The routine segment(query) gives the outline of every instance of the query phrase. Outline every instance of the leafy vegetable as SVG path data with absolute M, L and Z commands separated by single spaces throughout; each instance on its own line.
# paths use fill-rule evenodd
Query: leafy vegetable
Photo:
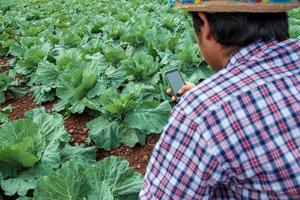
M 33 199 L 39 199 L 50 200 L 54 199 L 69 200 L 77 200 L 81 199 L 85 196 L 87 191 L 84 182 L 83 177 L 80 176 L 81 172 L 80 171 L 81 169 L 73 162 L 67 164 L 58 171 L 54 172 L 48 176 L 43 177 L 38 181 L 36 190 Z
M 168 119 L 170 111 L 170 106 L 168 102 L 161 103 L 154 101 L 144 101 L 141 105 L 137 105 L 133 103 L 135 101 L 129 101 L 125 104 L 126 100 L 120 99 L 115 105 L 109 104 L 110 107 L 107 108 L 109 112 L 113 111 L 118 113 L 124 117 L 119 117 L 107 119 L 103 116 L 101 116 L 88 123 L 87 126 L 90 130 L 89 136 L 91 140 L 95 141 L 97 147 L 102 148 L 106 150 L 110 150 L 119 147 L 121 143 L 131 147 L 135 146 L 136 143 L 145 144 L 146 134 L 153 133 L 157 133 L 162 130 L 166 120 Z
M 299 40 L 300 38 L 300 17 L 299 12 L 300 14 L 300 10 L 298 7 L 297 9 L 293 9 L 293 10 L 289 12 L 289 29 L 290 37 L 295 38 Z
M 157 62 L 155 62 L 152 56 L 147 54 L 144 52 L 138 52 L 130 59 L 123 62 L 124 68 L 124 69 L 129 76 L 132 75 L 134 76 L 136 80 L 143 81 L 147 80 L 153 75 L 154 75 L 158 68 L 159 67 Z
M 74 68 L 62 74 L 58 77 L 56 93 L 58 97 L 62 99 L 60 103 L 55 105 L 55 110 L 59 111 L 63 109 L 69 104 L 72 106 L 69 108 L 71 112 L 76 113 L 82 113 L 84 110 L 84 105 L 80 104 L 80 102 L 85 96 L 88 92 L 91 89 L 95 86 L 96 82 L 96 76 L 93 72 L 86 69 L 85 70 L 78 68 Z
M 24 95 L 27 93 L 25 89 L 20 87 L 19 88 L 20 82 L 17 80 L 13 80 L 15 79 L 13 75 L 14 74 L 9 74 L 1 73 L 0 71 L 0 103 L 1 103 L 5 102 L 6 98 L 6 94 L 10 93 L 9 94 L 15 97 L 19 97 Z
M 119 126 L 120 125 L 116 122 L 110 122 L 106 119 L 102 117 L 98 117 L 92 121 L 87 124 L 87 127 L 92 130 L 89 132 L 89 137 L 96 142 L 97 147 L 104 148 L 105 150 L 109 150 L 114 149 L 120 146 L 121 143 L 116 133 L 117 133 Z
M 110 157 L 91 165 L 81 163 L 77 163 L 73 161 L 66 163 L 61 169 L 46 176 L 40 179 L 37 184 L 37 188 L 34 194 L 34 199 L 58 199 L 65 200 L 94 199 L 105 199 L 128 200 L 137 199 L 143 178 L 140 174 L 129 168 L 128 162 L 122 158 Z
M 157 133 L 161 131 L 165 125 L 165 123 L 169 117 L 170 110 L 170 106 L 168 102 L 164 102 L 160 104 L 159 102 L 152 101 L 148 101 L 146 102 L 145 103 L 141 105 L 136 107 L 133 111 L 128 113 L 125 118 L 125 122 L 127 123 L 130 128 L 134 128 L 145 131 L 148 133 Z
M 12 107 L 13 106 L 9 105 L 1 109 L 0 110 L 0 124 L 7 122 L 8 122 L 9 118 L 8 120 L 8 114 L 12 111 Z
M 159 133 L 166 122 L 171 108 L 166 101 L 169 97 L 164 92 L 166 85 L 163 75 L 166 70 L 175 67 L 180 68 L 186 79 L 195 82 L 210 75 L 211 71 L 202 60 L 195 43 L 194 37 L 191 33 L 191 23 L 186 14 L 176 10 L 168 8 L 165 1 L 131 1 L 121 0 L 116 2 L 89 0 L 84 2 L 77 0 L 63 1 L 42 0 L 34 2 L 30 0 L 19 2 L 6 2 L 0 5 L 0 10 L 6 9 L 2 24 L 0 38 L 4 38 L 2 50 L 16 57 L 16 65 L 13 69 L 27 84 L 35 98 L 35 102 L 39 104 L 58 98 L 58 102 L 54 106 L 53 111 L 76 114 L 88 111 L 101 120 L 104 125 L 90 125 L 90 137 L 99 147 L 107 150 L 117 148 L 121 143 L 132 147 L 137 143 L 144 144 L 148 133 Z M 143 117 L 151 118 L 148 122 Z M 6 11 L 7 5 L 12 9 Z M 11 35 L 16 37 L 11 41 Z
M 68 144 L 69 140 L 69 136 L 64 127 L 63 118 L 60 114 L 55 113 L 51 114 L 46 113 L 43 108 L 38 109 L 34 109 L 26 113 L 26 119 L 17 120 L 3 124 L 0 129 L 0 136 L 1 140 L 0 145 L 0 172 L 4 178 L 1 182 L 1 187 L 4 191 L 6 195 L 12 196 L 16 193 L 21 196 L 25 196 L 30 189 L 35 189 L 37 180 L 41 177 L 46 175 L 60 168 L 61 165 L 67 161 L 79 158 L 85 162 L 90 162 L 95 160 L 96 151 L 94 147 L 86 148 L 79 146 L 70 147 Z
M 29 120 L 23 119 L 25 120 L 20 120 L 9 122 L 1 126 L 0 133 L 0 159 L 2 163 L 7 166 L 25 167 L 29 167 L 33 166 L 37 162 L 38 162 L 41 157 L 41 152 L 45 145 L 45 139 L 42 134 L 38 126 L 34 123 Z

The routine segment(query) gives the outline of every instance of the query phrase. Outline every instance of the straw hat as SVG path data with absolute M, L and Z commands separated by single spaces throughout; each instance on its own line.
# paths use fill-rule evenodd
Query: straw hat
M 285 12 L 292 9 L 300 6 L 300 0 L 239 0 L 204 0 L 206 1 L 200 0 L 169 0 L 169 4 L 183 10 L 191 11 L 206 12 L 240 12 L 263 13 L 268 13 Z

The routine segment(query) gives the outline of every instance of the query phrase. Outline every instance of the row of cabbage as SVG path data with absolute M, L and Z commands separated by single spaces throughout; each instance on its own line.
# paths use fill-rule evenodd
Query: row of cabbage
M 212 72 L 202 60 L 198 52 L 190 22 L 187 15 L 168 7 L 166 1 L 152 0 L 121 0 L 117 1 L 103 0 L 90 0 L 86 1 L 74 0 L 16 0 L 12 1 L 1 0 L 0 8 L 0 51 L 4 54 L 13 55 L 16 59 L 10 62 L 10 74 L 2 81 L 8 91 L 18 94 L 22 94 L 22 90 L 16 86 L 26 84 L 34 95 L 36 103 L 41 104 L 59 98 L 58 103 L 54 105 L 53 110 L 67 114 L 76 114 L 88 111 L 96 119 L 88 124 L 90 131 L 89 141 L 94 140 L 97 147 L 107 150 L 116 148 L 123 144 L 132 147 L 137 143 L 144 145 L 148 134 L 160 132 L 167 120 L 171 109 L 169 98 L 165 93 L 166 84 L 162 74 L 168 69 L 176 67 L 183 72 L 185 79 L 196 82 L 209 76 Z M 5 95 L 0 93 L 0 100 L 5 102 Z M 17 75 L 18 79 L 13 78 Z
M 16 60 L 10 63 L 11 67 L 9 75 L 0 74 L 0 103 L 5 101 L 4 91 L 8 91 L 17 96 L 24 94 L 24 90 L 15 87 L 25 82 L 34 95 L 36 103 L 40 104 L 58 98 L 59 102 L 55 104 L 53 110 L 67 114 L 90 112 L 96 119 L 89 123 L 90 133 L 89 139 L 95 141 L 97 147 L 107 150 L 117 148 L 122 143 L 132 148 L 137 143 L 144 144 L 148 133 L 159 133 L 168 118 L 170 110 L 169 97 L 165 95 L 166 85 L 163 76 L 163 72 L 171 68 L 177 67 L 182 71 L 185 79 L 195 83 L 202 79 L 207 78 L 212 72 L 202 60 L 198 52 L 190 22 L 187 15 L 176 10 L 168 8 L 165 1 L 141 0 L 102 1 L 92 0 L 82 2 L 78 0 L 36 0 L 16 1 L 1 0 L 0 35 L 0 53 L 15 56 Z M 299 10 L 293 10 L 290 14 L 290 35 L 295 38 L 299 37 Z M 15 79 L 16 75 L 22 78 Z
M 44 108 L 29 110 L 23 119 L 7 122 L 0 126 L 0 178 L 1 188 L 7 196 L 13 196 L 19 199 L 38 199 L 49 200 L 57 199 L 61 200 L 98 199 L 109 199 L 132 200 L 137 198 L 141 185 L 143 179 L 142 175 L 136 172 L 128 166 L 128 162 L 122 158 L 112 157 L 96 162 L 96 147 L 74 146 L 69 146 L 70 137 L 64 127 L 63 115 L 55 113 L 49 113 L 45 112 Z

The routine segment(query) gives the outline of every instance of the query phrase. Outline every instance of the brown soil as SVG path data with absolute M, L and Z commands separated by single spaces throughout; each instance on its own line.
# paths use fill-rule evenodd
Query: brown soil
M 8 104 L 12 105 L 13 109 L 11 113 L 9 115 L 9 119 L 14 120 L 18 119 L 23 118 L 25 113 L 30 110 L 36 108 L 40 107 L 40 106 L 34 103 L 34 97 L 31 95 L 33 94 L 28 94 L 24 96 L 19 98 L 11 99 L 8 100 L 0 106 L 0 108 L 6 107 Z M 44 106 L 47 112 L 51 112 L 51 108 L 54 103 L 53 102 L 50 102 L 41 106 Z
M 152 151 L 160 136 L 161 135 L 151 135 L 148 139 L 145 146 L 138 145 L 133 148 L 126 147 L 122 145 L 120 148 L 108 152 L 99 149 L 97 153 L 97 160 L 100 160 L 106 157 L 112 156 L 119 156 L 124 158 L 129 161 L 130 166 L 140 173 L 145 174 L 146 168 L 151 155 Z
M 86 127 L 86 123 L 92 119 L 88 114 L 85 113 L 83 114 L 67 117 L 64 119 L 64 123 L 67 130 L 71 136 L 71 143 L 74 144 L 78 144 L 83 143 L 88 135 L 88 128 Z

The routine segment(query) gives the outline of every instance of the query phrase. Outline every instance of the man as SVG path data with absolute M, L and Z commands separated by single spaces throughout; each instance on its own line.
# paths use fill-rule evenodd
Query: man
M 299 2 L 282 2 L 278 3 L 256 2 L 212 1 L 196 3 L 186 3 L 181 1 L 174 4 L 178 7 L 191 11 L 198 44 L 202 54 L 209 65 L 219 71 L 214 75 L 196 86 L 190 85 L 181 89 L 181 93 L 193 88 L 182 96 L 181 100 L 173 110 L 168 123 L 164 129 L 161 137 L 154 150 L 148 166 L 143 187 L 140 193 L 140 200 L 157 199 L 164 200 L 189 199 L 193 200 L 202 199 L 300 199 L 300 42 L 288 39 L 287 10 L 299 6 Z

